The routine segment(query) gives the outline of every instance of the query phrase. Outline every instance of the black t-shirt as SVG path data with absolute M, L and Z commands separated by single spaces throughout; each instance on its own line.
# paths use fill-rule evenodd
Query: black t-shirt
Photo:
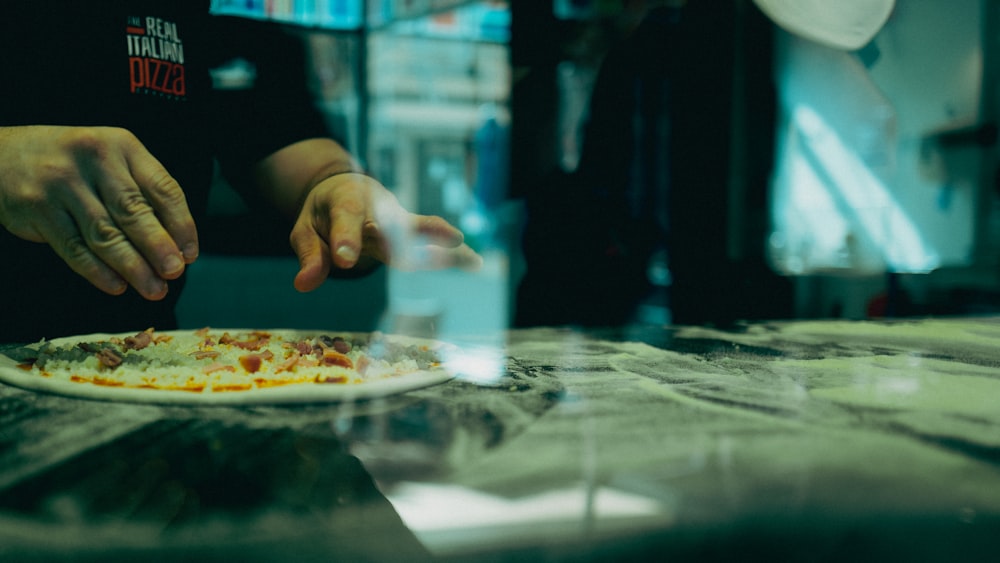
M 282 147 L 302 139 L 329 135 L 308 91 L 300 41 L 274 24 L 210 15 L 208 0 L 104 0 L 95 3 L 76 0 L 33 0 L 2 8 L 0 19 L 0 126 L 26 125 L 115 126 L 130 130 L 177 180 L 185 192 L 196 221 L 203 217 L 216 158 L 230 177 L 239 178 L 255 162 Z M 168 297 L 161 302 L 148 302 L 131 289 L 124 296 L 108 296 L 75 273 L 46 245 L 24 241 L 0 229 L 0 342 L 29 341 L 69 334 L 139 330 L 151 326 L 166 330 L 176 325 L 173 311 L 184 280 L 171 282 Z M 236 92 L 213 91 L 209 69 L 239 57 L 249 62 L 257 75 L 253 88 Z

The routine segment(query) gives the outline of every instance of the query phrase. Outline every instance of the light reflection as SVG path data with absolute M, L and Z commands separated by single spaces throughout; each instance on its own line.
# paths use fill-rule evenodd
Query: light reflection
M 451 373 L 455 373 L 457 379 L 481 385 L 492 385 L 502 378 L 505 370 L 505 357 L 498 348 L 475 348 L 463 347 L 458 349 L 447 351 L 443 354 L 445 366 Z
M 407 482 L 398 484 L 386 495 L 406 525 L 430 551 L 439 553 L 462 550 L 471 547 L 482 548 L 484 544 L 502 541 L 514 532 L 521 541 L 527 536 L 546 539 L 555 531 L 575 530 L 581 535 L 588 531 L 587 518 L 590 511 L 598 524 L 608 527 L 637 525 L 662 526 L 673 522 L 672 511 L 665 503 L 609 487 L 602 487 L 590 493 L 584 484 L 518 498 L 507 498 L 455 485 Z
M 891 271 L 928 272 L 940 265 L 938 254 L 926 244 L 917 228 L 884 184 L 814 109 L 804 103 L 792 108 L 793 137 L 785 156 L 788 194 L 782 220 L 785 227 L 782 244 L 786 244 L 784 263 L 800 274 L 824 261 L 827 266 L 873 271 L 887 269 Z M 797 255 L 797 261 L 788 259 Z

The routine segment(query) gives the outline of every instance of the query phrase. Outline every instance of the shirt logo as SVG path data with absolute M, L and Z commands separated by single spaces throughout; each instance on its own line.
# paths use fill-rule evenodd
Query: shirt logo
M 176 23 L 153 17 L 141 17 L 131 16 L 127 18 L 126 33 L 130 87 L 131 94 L 153 95 L 178 100 L 186 100 L 186 90 L 183 42 L 179 36 Z

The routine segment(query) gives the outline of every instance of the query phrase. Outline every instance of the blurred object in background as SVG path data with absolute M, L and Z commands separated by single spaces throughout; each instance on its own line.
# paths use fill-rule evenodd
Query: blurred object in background
M 837 269 L 846 273 L 927 272 L 944 265 L 967 265 L 972 258 L 977 190 L 982 154 L 975 145 L 966 157 L 974 160 L 958 169 L 930 171 L 929 161 L 940 156 L 940 148 L 926 148 L 922 140 L 935 130 L 978 121 L 981 107 L 982 45 L 979 1 L 969 0 L 958 2 L 901 2 L 881 33 L 861 52 L 847 52 L 781 33 L 776 67 L 781 101 L 779 143 L 781 147 L 775 181 L 775 231 L 771 252 L 779 269 L 792 275 Z
M 827 0 L 754 0 L 755 4 L 773 21 L 784 29 L 805 39 L 819 43 L 832 48 L 846 50 L 857 50 L 869 43 L 885 24 L 894 7 L 895 0 L 840 0 L 834 3 Z
M 964 311 L 964 305 L 939 301 L 945 288 L 957 289 L 967 285 L 997 291 L 997 244 L 989 225 L 995 214 L 996 128 L 996 5 L 983 0 L 937 1 L 899 0 L 890 12 L 882 6 L 870 22 L 885 21 L 884 26 L 865 43 L 846 50 L 836 44 L 779 31 L 776 54 L 776 78 L 779 90 L 778 149 L 772 197 L 774 231 L 768 241 L 771 263 L 782 273 L 796 276 L 798 316 L 840 316 L 860 318 L 882 310 L 898 315 Z M 783 3 L 760 0 L 762 5 Z
M 406 208 L 425 214 L 440 215 L 464 230 L 467 242 L 485 257 L 484 269 L 474 274 L 458 271 L 420 272 L 389 271 L 389 302 L 382 329 L 452 340 L 499 334 L 510 325 L 511 262 L 509 258 L 511 231 L 517 212 L 508 201 L 508 153 L 510 120 L 509 5 L 500 1 L 437 2 L 381 2 L 379 8 L 369 11 L 370 25 L 366 47 L 367 154 L 369 171 L 392 188 Z
M 763 254 L 767 212 L 766 194 L 772 156 L 774 94 L 771 79 L 771 24 L 748 0 L 723 3 L 689 2 L 620 3 L 620 18 L 585 19 L 581 24 L 557 20 L 553 26 L 560 51 L 539 51 L 532 18 L 519 27 L 520 4 L 514 2 L 514 66 L 520 82 L 514 88 L 515 126 L 514 185 L 524 192 L 527 207 L 524 252 L 527 268 L 518 294 L 517 324 L 622 325 L 637 324 L 729 324 L 737 319 L 774 318 L 790 315 L 791 299 L 789 284 L 768 270 Z M 587 97 L 580 130 L 567 124 L 565 109 L 577 107 Z M 522 119 L 523 114 L 556 116 L 559 121 Z M 583 131 L 578 160 L 574 152 L 576 131 Z M 583 94 L 595 66 L 597 70 L 591 93 Z M 538 18 L 538 8 L 524 8 Z

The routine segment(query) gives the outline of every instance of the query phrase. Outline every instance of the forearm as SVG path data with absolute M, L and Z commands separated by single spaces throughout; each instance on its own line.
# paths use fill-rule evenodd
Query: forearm
M 304 140 L 284 148 L 268 156 L 255 167 L 254 180 L 263 195 L 288 217 L 293 218 L 297 216 L 309 191 L 322 182 L 334 175 L 352 172 L 361 172 L 361 167 L 351 154 L 338 143 L 330 139 L 319 138 Z

